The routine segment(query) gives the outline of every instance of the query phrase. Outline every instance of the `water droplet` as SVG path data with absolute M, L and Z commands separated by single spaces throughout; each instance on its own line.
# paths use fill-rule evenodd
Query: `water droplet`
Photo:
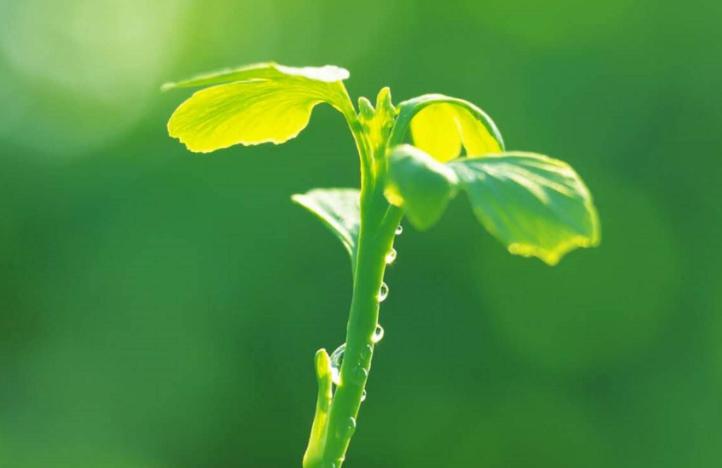
M 385 261 L 387 265 L 391 264 L 396 260 L 397 254 L 396 250 L 392 248 L 387 254 L 385 258 Z
M 385 333 L 383 327 L 379 324 L 378 324 L 374 333 L 372 337 L 372 342 L 375 344 L 379 342 L 383 339 Z
M 354 417 L 349 417 L 345 424 L 340 425 L 337 430 L 336 436 L 340 439 L 346 439 L 350 438 L 353 434 L 355 430 L 356 426 L 356 421 Z
M 361 361 L 364 362 L 368 361 L 371 357 L 373 352 L 373 347 L 369 344 L 367 344 L 361 349 L 360 356 Z
M 340 385 L 340 374 L 343 357 L 346 348 L 346 344 L 344 343 L 334 350 L 330 357 L 331 362 L 332 378 L 333 383 L 337 386 Z
M 395 235 L 398 236 L 402 234 L 403 232 L 403 227 L 400 223 L 395 230 Z
M 382 283 L 378 293 L 377 298 L 378 302 L 382 302 L 387 298 L 389 291 L 389 289 L 386 283 Z
M 352 375 L 353 380 L 358 384 L 363 384 L 368 377 L 368 373 L 367 369 L 360 365 L 353 368 Z
M 364 402 L 366 400 L 367 394 L 366 390 L 365 389 L 362 391 L 361 400 L 359 401 Z

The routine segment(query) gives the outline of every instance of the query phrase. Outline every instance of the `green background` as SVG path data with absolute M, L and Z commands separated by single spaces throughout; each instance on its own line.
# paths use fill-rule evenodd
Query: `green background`
M 211 155 L 193 155 L 165 135 L 165 121 L 189 92 L 159 93 L 162 82 L 222 67 L 272 59 L 290 65 L 338 64 L 351 70 L 350 94 L 372 96 L 389 84 L 397 101 L 428 92 L 440 92 L 474 101 L 496 119 L 510 149 L 533 150 L 567 160 L 581 173 L 594 194 L 603 222 L 602 247 L 573 253 L 555 268 L 510 255 L 476 223 L 463 196 L 453 202 L 439 225 L 424 234 L 407 227 L 397 242 L 398 260 L 386 276 L 391 292 L 381 311 L 386 337 L 378 347 L 365 402 L 347 462 L 348 467 L 655 467 L 719 467 L 722 455 L 722 288 L 720 236 L 722 85 L 720 2 L 646 0 L 486 2 L 339 1 L 121 0 L 3 0 L 0 13 L 0 466 L 11 468 L 291 467 L 300 465 L 314 406 L 313 353 L 318 347 L 335 348 L 343 339 L 351 286 L 346 253 L 315 219 L 290 202 L 289 195 L 315 187 L 357 185 L 357 159 L 342 117 L 326 106 L 318 107 L 306 132 L 284 146 L 237 147 Z

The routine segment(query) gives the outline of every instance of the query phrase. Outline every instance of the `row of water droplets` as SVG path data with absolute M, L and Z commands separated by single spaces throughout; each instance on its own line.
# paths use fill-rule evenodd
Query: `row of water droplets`
M 334 350 L 330 356 L 332 381 L 335 386 L 339 386 L 341 382 L 341 369 L 346 348 L 346 343 L 343 343 Z M 384 333 L 384 328 L 378 324 L 372 336 L 372 343 L 375 345 L 383 339 Z M 354 370 L 354 374 L 352 377 L 361 380 L 367 378 L 367 371 L 363 366 L 359 365 Z M 364 355 L 361 356 L 364 360 L 371 355 L 373 349 L 371 345 L 366 345 L 363 351 Z M 366 390 L 364 389 L 361 400 L 364 401 L 366 397 Z
M 379 303 L 383 302 L 387 298 L 389 293 L 389 289 L 388 285 L 384 282 L 382 282 L 380 289 L 377 295 L 377 299 Z M 392 247 L 390 251 L 386 254 L 385 259 L 385 263 L 390 266 L 396 260 L 397 256 L 396 250 Z M 399 224 L 394 232 L 397 237 L 403 233 L 403 226 Z
M 343 343 L 334 350 L 330 356 L 332 376 L 332 381 L 335 386 L 341 385 L 341 368 L 346 347 L 346 343 Z M 384 336 L 384 328 L 378 323 L 371 340 L 374 345 L 381 341 Z M 383 281 L 377 296 L 378 303 L 382 302 L 387 298 L 389 291 L 388 285 Z M 385 257 L 385 261 L 387 265 L 391 265 L 396 260 L 397 254 L 396 250 L 392 247 Z M 367 373 L 366 369 L 361 366 L 358 367 L 359 378 L 365 378 Z M 398 225 L 395 231 L 396 236 L 403 234 L 403 225 Z M 368 344 L 363 352 L 371 354 L 373 348 Z M 361 399 L 362 403 L 366 398 L 366 390 L 364 389 Z

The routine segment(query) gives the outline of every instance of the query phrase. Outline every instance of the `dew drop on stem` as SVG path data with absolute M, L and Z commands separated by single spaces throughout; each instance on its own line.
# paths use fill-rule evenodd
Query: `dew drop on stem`
M 340 439 L 346 439 L 350 438 L 355 431 L 356 427 L 356 421 L 354 417 L 349 417 L 345 423 L 340 425 L 337 430 L 336 436 Z
M 367 394 L 366 390 L 365 389 L 362 391 L 361 400 L 359 401 L 364 402 L 366 400 Z
M 372 341 L 375 345 L 376 344 L 382 340 L 384 336 L 384 331 L 383 327 L 379 324 L 377 324 L 375 331 L 372 337 Z
M 395 235 L 398 236 L 402 234 L 403 232 L 403 226 L 400 224 L 396 227 L 395 231 Z
M 379 303 L 384 301 L 387 298 L 389 291 L 388 285 L 386 283 L 382 283 L 378 293 L 377 295 L 377 299 Z
M 346 344 L 344 343 L 334 350 L 330 357 L 331 365 L 332 376 L 332 380 L 333 384 L 337 386 L 340 385 L 340 374 L 343 357 L 346 348 Z
M 352 379 L 358 384 L 363 384 L 366 380 L 368 376 L 368 371 L 360 364 L 352 369 Z
M 366 344 L 361 350 L 360 354 L 360 358 L 364 361 L 370 360 L 373 352 L 373 348 L 371 344 Z
M 396 250 L 392 248 L 387 254 L 385 258 L 386 265 L 390 265 L 396 260 L 397 254 Z

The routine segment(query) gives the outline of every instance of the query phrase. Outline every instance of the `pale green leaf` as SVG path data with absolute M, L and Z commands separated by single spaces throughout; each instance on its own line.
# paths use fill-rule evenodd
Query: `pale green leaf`
M 475 214 L 484 227 L 506 245 L 511 253 L 526 256 L 535 256 L 553 266 L 568 252 L 578 247 L 589 247 L 597 245 L 600 240 L 600 227 L 597 213 L 588 189 L 575 171 L 566 163 L 538 154 L 515 152 L 458 160 L 449 164 L 459 177 L 460 185 L 468 194 Z
M 360 226 L 360 199 L 359 190 L 348 188 L 333 188 L 331 189 L 314 189 L 304 194 L 295 194 L 291 197 L 294 202 L 302 206 L 318 217 L 326 226 L 341 242 L 351 257 L 353 265 L 356 249 Z
M 328 103 L 348 117 L 353 110 L 342 80 L 348 77 L 348 71 L 333 66 L 296 68 L 273 64 L 259 64 L 215 74 L 207 75 L 173 84 L 167 84 L 165 88 L 215 85 L 196 92 L 176 109 L 168 123 L 169 134 L 184 143 L 190 151 L 205 153 L 238 144 L 249 145 L 268 143 L 280 144 L 298 135 L 308 124 L 313 108 L 320 103 Z
M 477 156 L 503 151 L 504 145 L 501 135 L 491 118 L 478 107 L 467 101 L 438 94 L 429 94 L 410 99 L 399 104 L 400 115 L 397 124 L 401 129 L 402 135 L 396 135 L 397 144 L 410 126 L 413 144 L 431 155 L 440 162 L 447 162 L 459 157 L 464 149 L 466 154 Z
M 384 192 L 387 199 L 390 203 L 403 208 L 408 219 L 418 229 L 426 229 L 436 223 L 443 213 L 449 201 L 455 194 L 456 189 L 457 177 L 453 170 L 436 160 L 424 151 L 409 145 L 401 145 L 394 148 L 389 156 L 388 176 Z

